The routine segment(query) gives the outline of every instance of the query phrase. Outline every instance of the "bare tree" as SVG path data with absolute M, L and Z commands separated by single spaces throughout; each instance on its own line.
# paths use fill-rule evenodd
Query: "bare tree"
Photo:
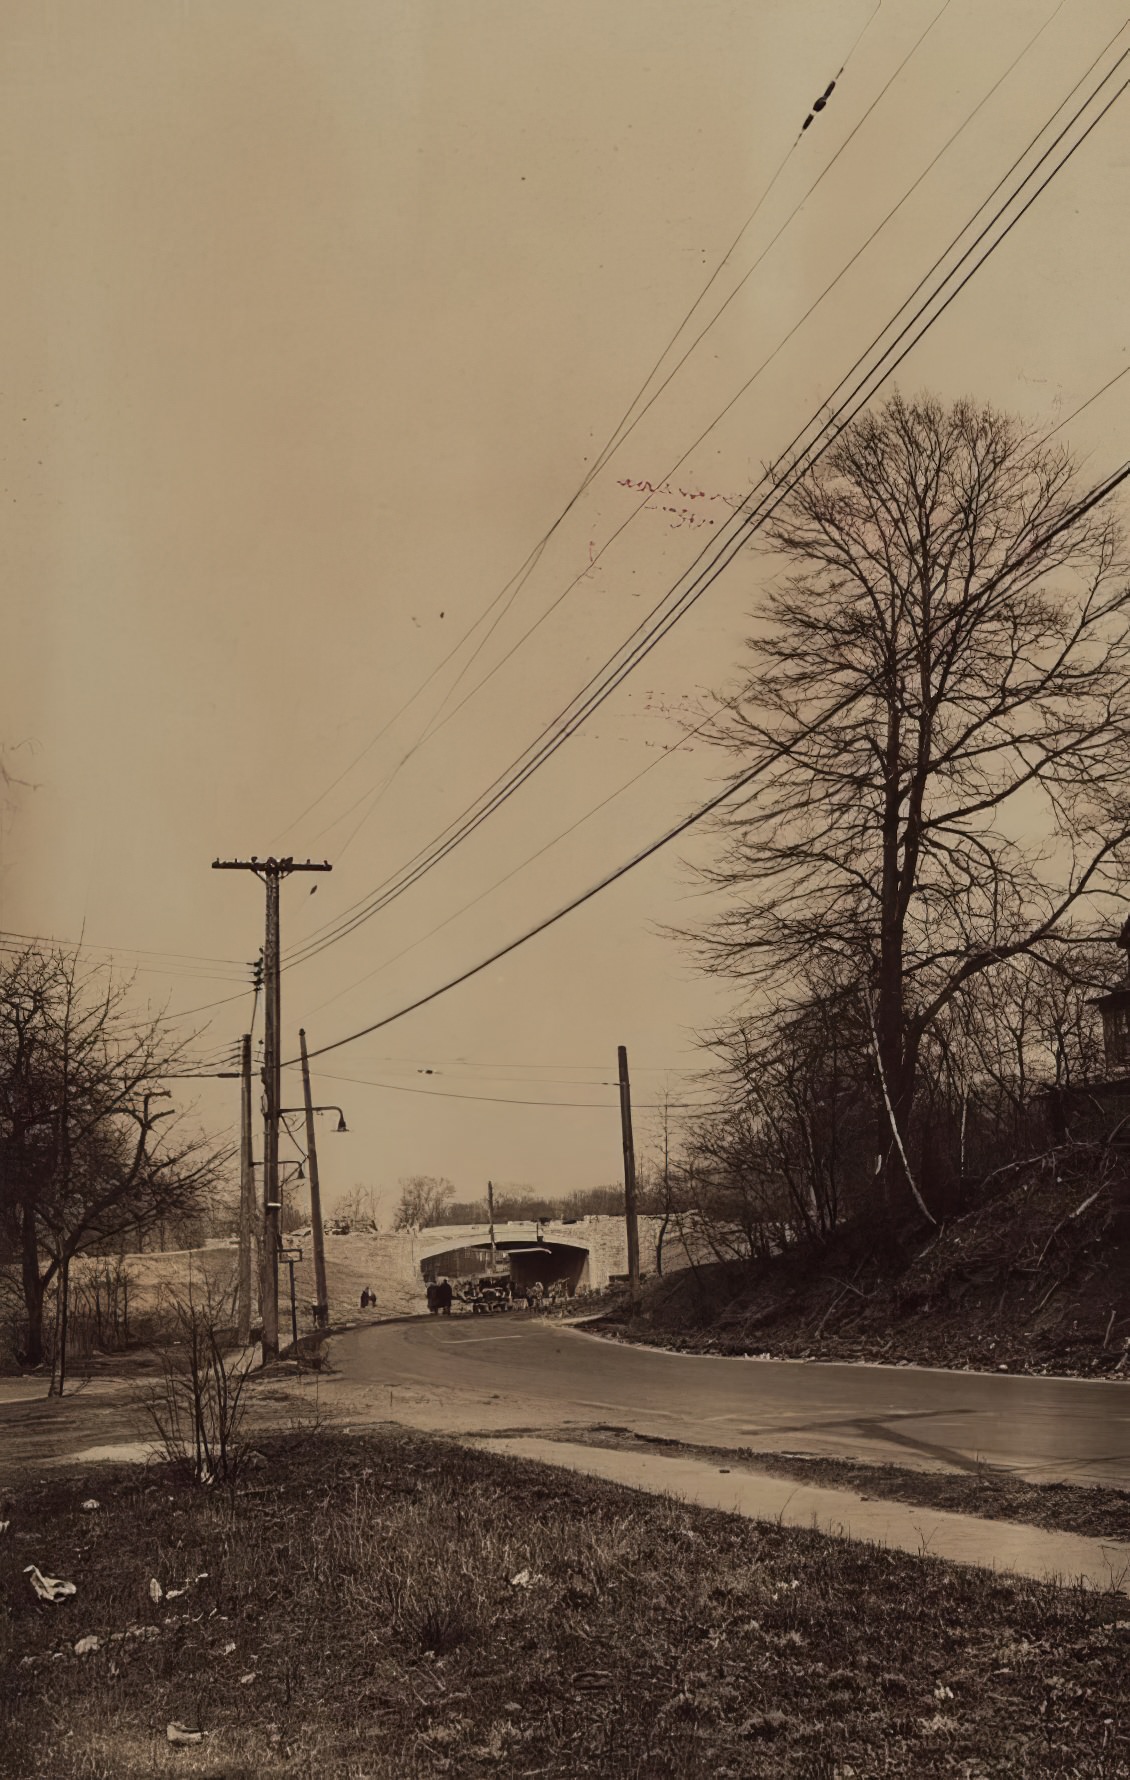
M 870 1070 L 865 1026 L 856 995 L 810 992 L 807 1002 L 782 1017 L 740 1022 L 712 1034 L 708 1044 L 718 1062 L 714 1082 L 726 1110 L 721 1118 L 730 1133 L 725 1147 L 731 1167 L 756 1176 L 763 1199 L 786 1224 L 788 1233 L 822 1241 L 834 1230 L 867 1168 L 866 1153 L 871 1135 L 867 1111 Z M 696 1141 L 700 1153 L 714 1145 L 703 1133 L 719 1123 L 718 1115 L 699 1124 Z
M 950 1004 L 978 977 L 1093 918 L 1096 898 L 1119 893 L 1130 826 L 1130 603 L 1114 520 L 1099 506 L 1083 513 L 1069 456 L 989 408 L 896 398 L 856 421 L 783 500 L 769 539 L 785 568 L 751 648 L 757 660 L 741 692 L 717 721 L 713 740 L 740 759 L 739 773 L 763 766 L 719 819 L 724 849 L 706 877 L 729 895 L 723 912 L 700 941 L 709 968 L 745 978 L 780 1008 L 801 1004 L 811 983 L 852 984 L 869 1026 L 880 1187 L 890 1217 L 899 1182 L 921 1200 L 909 1145 L 924 1042 Z
M 26 1325 L 25 1353 L 30 1363 L 39 1364 L 44 1352 L 43 1313 L 47 1289 L 57 1280 L 64 1346 L 69 1266 L 75 1254 L 114 1245 L 169 1220 L 200 1215 L 222 1175 L 226 1157 L 203 1137 L 186 1133 L 160 1082 L 180 1062 L 184 1044 L 170 1039 L 161 1019 L 137 1019 L 128 1009 L 129 986 L 104 969 L 81 970 L 78 954 L 26 951 L 7 964 L 0 976 L 0 1229 L 20 1270 Z
M 427 1227 L 442 1222 L 445 1210 L 454 1198 L 456 1188 L 448 1179 L 418 1175 L 401 1180 L 401 1192 L 394 1218 L 394 1228 L 398 1230 Z

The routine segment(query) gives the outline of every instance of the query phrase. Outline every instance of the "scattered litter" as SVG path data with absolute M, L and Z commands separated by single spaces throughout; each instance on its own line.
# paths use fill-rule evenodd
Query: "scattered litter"
M 99 1649 L 101 1640 L 95 1635 L 88 1635 L 79 1639 L 74 1646 L 74 1655 L 83 1656 Z
M 197 1582 L 208 1578 L 209 1574 L 208 1572 L 201 1572 L 196 1575 L 194 1579 Z
M 178 1722 L 169 1722 L 166 1731 L 167 1741 L 172 1744 L 197 1744 L 203 1741 L 204 1733 L 199 1730 L 193 1730 Z
M 236 1651 L 237 1646 L 235 1641 L 229 1641 L 221 1647 L 220 1655 L 224 1656 L 228 1656 Z
M 44 1576 L 35 1565 L 30 1565 L 25 1568 L 25 1573 L 30 1575 L 32 1588 L 42 1600 L 54 1602 L 77 1593 L 76 1585 L 72 1582 Z
M 510 1578 L 510 1586 L 517 1588 L 529 1588 L 542 1580 L 541 1575 L 531 1573 L 530 1569 L 526 1568 Z
M 253 1683 L 256 1677 L 253 1671 L 243 1674 L 240 1678 L 240 1684 L 245 1686 Z
M 582 1670 L 575 1673 L 572 1677 L 572 1686 L 583 1689 L 600 1688 L 612 1685 L 613 1677 L 610 1672 L 602 1670 Z
M 164 1591 L 161 1584 L 157 1578 L 151 1578 L 149 1585 L 149 1595 L 152 1602 L 156 1604 L 162 1600 Z
M 100 1502 L 95 1498 L 91 1497 L 83 1501 L 81 1505 L 83 1511 L 88 1512 L 97 1511 L 100 1507 Z
M 948 1700 L 952 1700 L 954 1696 L 952 1689 L 947 1685 L 939 1681 L 934 1690 L 934 1697 L 939 1701 Z
M 2 1521 L 0 1524 L 0 1535 L 1 1535 L 8 1531 L 11 1525 L 10 1521 Z
M 166 1599 L 171 1600 L 187 1594 L 188 1587 L 187 1583 L 184 1587 L 178 1588 L 171 1588 L 166 1591 Z

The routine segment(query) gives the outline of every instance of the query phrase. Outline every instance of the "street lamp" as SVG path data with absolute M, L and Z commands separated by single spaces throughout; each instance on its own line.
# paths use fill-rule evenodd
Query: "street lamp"
M 335 1134 L 347 1133 L 349 1129 L 342 1109 L 336 1105 L 320 1105 L 309 1108 L 312 1113 L 338 1112 L 338 1122 L 335 1128 Z M 293 1115 L 306 1112 L 305 1106 L 295 1108 L 280 1108 L 280 1116 Z

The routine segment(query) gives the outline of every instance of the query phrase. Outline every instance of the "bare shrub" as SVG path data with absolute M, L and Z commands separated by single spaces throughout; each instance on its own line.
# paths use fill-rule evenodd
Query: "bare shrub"
M 248 1454 L 242 1433 L 246 1407 L 244 1392 L 248 1372 L 246 1351 L 233 1349 L 235 1316 L 232 1292 L 219 1292 L 206 1279 L 201 1294 L 170 1294 L 165 1307 L 172 1330 L 158 1347 L 161 1373 L 140 1392 L 139 1405 L 156 1430 L 165 1457 L 201 1484 L 234 1484 Z

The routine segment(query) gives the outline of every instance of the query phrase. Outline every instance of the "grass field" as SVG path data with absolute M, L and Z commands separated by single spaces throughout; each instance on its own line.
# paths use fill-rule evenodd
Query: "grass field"
M 193 1489 L 161 1468 L 30 1475 L 8 1489 L 0 1545 L 3 1735 L 0 1773 L 15 1780 L 121 1780 L 172 1773 L 228 1780 L 507 1775 L 651 1780 L 669 1776 L 870 1780 L 874 1776 L 1124 1776 L 1130 1774 L 1126 1685 L 1130 1606 L 1125 1599 L 1028 1584 L 717 1515 L 399 1431 L 358 1436 L 308 1430 L 272 1440 L 234 1493 Z M 54 1604 L 37 1600 L 24 1566 L 75 1582 L 77 1594 Z M 170 1744 L 169 1723 L 205 1733 L 200 1743 Z

